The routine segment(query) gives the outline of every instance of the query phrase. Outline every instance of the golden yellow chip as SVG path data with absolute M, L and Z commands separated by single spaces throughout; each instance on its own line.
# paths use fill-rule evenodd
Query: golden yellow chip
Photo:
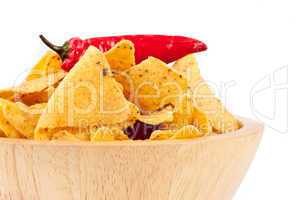
M 157 130 L 153 132 L 152 133 L 150 139 L 151 140 L 167 140 L 171 138 L 175 133 L 177 131 L 171 130 Z
M 40 115 L 40 113 L 35 114 L 30 112 L 29 108 L 27 109 L 23 107 L 27 107 L 25 106 L 21 106 L 15 103 L 10 102 L 3 105 L 3 109 L 2 110 L 4 118 L 9 122 L 11 126 L 12 126 L 20 133 L 25 137 L 28 138 L 33 138 L 33 134 Z
M 178 129 L 182 127 L 187 125 L 192 124 L 193 118 L 193 107 L 191 99 L 188 94 L 185 94 L 180 97 L 180 98 L 177 105 L 175 106 L 174 119 L 172 123 L 172 127 L 169 128 L 175 129 L 173 128 Z
M 148 114 L 142 115 L 138 115 L 138 117 L 137 119 L 142 122 L 147 124 L 156 125 L 163 123 L 170 122 L 172 122 L 174 118 L 173 115 L 173 110 L 172 110 L 167 107 L 158 111 L 152 112 Z
M 4 116 L 3 111 L 3 107 L 8 104 L 11 104 L 12 102 L 2 99 L 0 99 L 0 127 L 1 133 L 4 133 L 6 137 L 13 138 L 20 138 L 22 137 L 20 133 L 10 124 Z
M 20 86 L 15 87 L 14 89 L 17 94 L 29 94 L 33 93 L 40 92 L 52 86 L 54 86 L 64 78 L 66 74 L 63 70 L 60 70 L 60 71 L 50 74 L 47 76 L 35 79 L 28 81 L 23 82 Z
M 201 137 L 205 135 L 205 134 L 200 131 L 195 126 L 191 125 L 189 125 L 182 127 L 182 128 L 175 132 L 173 136 L 172 135 L 171 139 L 187 139 Z
M 148 58 L 139 64 L 133 67 L 126 71 L 125 75 L 121 76 L 117 76 L 117 80 L 123 85 L 125 95 L 133 102 L 140 107 L 141 111 L 154 111 L 159 109 L 169 104 L 175 104 L 178 99 L 178 96 L 187 91 L 188 87 L 187 80 L 180 74 L 160 60 L 152 57 Z
M 105 53 L 105 56 L 113 72 L 117 73 L 125 70 L 130 68 L 135 65 L 135 52 L 134 45 L 131 41 L 127 40 L 122 40 L 115 45 L 115 46 Z
M 52 138 L 50 139 L 54 140 L 69 141 L 88 141 L 89 139 L 89 135 L 84 133 L 73 134 L 66 130 L 62 130 L 60 131 L 59 131 L 53 134 Z
M 1 130 L 0 131 L 0 137 L 6 137 L 5 133 Z
M 96 47 L 90 47 L 63 80 L 51 97 L 45 110 L 40 118 L 36 131 L 39 132 L 38 129 L 51 129 L 68 127 L 79 128 L 95 126 L 111 126 L 128 122 L 132 115 L 132 110 L 129 103 L 123 94 L 115 79 L 112 76 L 109 65 L 103 53 L 101 53 Z
M 105 141 L 123 140 L 128 140 L 128 138 L 121 129 L 112 128 L 114 129 L 106 127 L 100 127 L 96 132 L 91 134 L 91 140 L 92 142 Z
M 198 81 L 202 79 L 200 75 L 200 71 L 198 67 L 198 64 L 196 58 L 193 54 L 190 54 L 176 61 L 172 67 L 180 73 L 187 79 L 190 86 L 192 86 Z
M 193 122 L 192 124 L 196 127 L 202 132 L 206 135 L 210 135 L 208 134 L 212 133 L 212 127 L 209 120 L 207 115 L 202 111 L 197 108 L 194 108 L 193 113 Z
M 204 113 L 207 117 L 212 127 L 214 132 L 221 133 L 232 131 L 236 130 L 240 128 L 240 124 L 238 120 L 229 112 L 226 109 L 222 104 L 220 100 L 217 99 L 207 83 L 201 78 L 200 77 L 199 81 L 194 84 L 191 89 L 192 90 L 192 94 L 193 106 Z
M 13 101 L 15 92 L 14 91 L 12 88 L 8 88 L 6 89 L 1 89 L 0 92 L 0 97 L 1 99 L 5 99 L 11 101 Z
M 195 105 L 198 109 L 202 111 L 207 115 L 210 122 L 212 126 L 214 132 L 219 133 L 223 133 L 232 131 L 236 130 L 240 128 L 240 122 L 230 113 L 227 110 L 222 104 L 221 101 L 214 97 L 210 98 L 198 98 Z
M 39 61 L 31 70 L 27 77 L 26 76 L 26 81 L 30 81 L 34 79 L 36 79 L 49 75 L 49 74 L 57 72 L 61 70 L 62 61 L 59 55 L 56 53 L 52 51 L 48 51 Z

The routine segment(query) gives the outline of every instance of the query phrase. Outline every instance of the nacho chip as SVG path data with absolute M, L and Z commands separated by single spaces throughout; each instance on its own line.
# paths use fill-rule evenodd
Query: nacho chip
M 196 102 L 198 104 L 194 105 L 200 110 L 201 110 L 207 115 L 210 122 L 212 126 L 214 132 L 219 133 L 223 133 L 232 131 L 236 130 L 240 128 L 240 122 L 230 113 L 227 110 L 222 104 L 220 100 L 214 97 L 212 98 L 198 98 Z
M 197 108 L 194 108 L 193 113 L 193 121 L 192 125 L 193 125 L 199 129 L 202 132 L 206 135 L 210 135 L 208 134 L 212 133 L 212 127 L 209 120 L 207 115 L 202 111 Z
M 14 91 L 12 88 L 8 88 L 6 89 L 1 89 L 0 92 L 0 97 L 1 99 L 5 99 L 11 101 L 13 101 L 15 92 Z
M 204 136 L 205 134 L 200 131 L 195 126 L 191 125 L 186 125 L 188 126 L 185 126 L 180 129 L 174 133 L 174 135 L 170 138 L 173 139 L 188 139 L 200 137 Z
M 88 141 L 89 139 L 89 135 L 87 134 L 81 133 L 75 134 L 68 132 L 70 131 L 64 130 L 60 130 L 62 131 L 59 131 L 53 134 L 52 138 L 51 138 L 52 140 L 69 141 Z
M 182 127 L 187 125 L 192 124 L 193 118 L 193 107 L 191 99 L 188 94 L 185 94 L 181 96 L 176 106 L 175 105 L 174 119 L 169 128 L 173 129 L 177 129 L 182 128 Z
M 188 81 L 188 83 L 191 87 L 192 86 L 198 81 L 202 79 L 200 75 L 200 70 L 199 70 L 197 61 L 195 56 L 193 55 L 195 54 L 190 54 L 176 61 L 172 67 L 177 71 L 183 75 Z
M 5 133 L 1 130 L 0 131 L 0 137 L 6 137 Z
M 212 127 L 214 132 L 221 133 L 223 133 L 236 130 L 240 128 L 240 124 L 238 120 L 229 112 L 226 109 L 222 104 L 220 100 L 215 97 L 214 94 L 207 83 L 201 78 L 200 79 L 200 80 L 194 84 L 191 90 L 192 90 L 192 95 L 193 103 L 194 107 L 203 112 L 207 117 Z
M 27 106 L 23 105 L 21 106 L 15 103 L 10 102 L 4 105 L 2 111 L 5 118 L 10 124 L 12 126 L 20 133 L 25 137 L 28 138 L 33 138 L 33 134 L 40 115 L 40 113 L 36 114 L 31 113 L 29 109 L 30 108 L 23 108 Z
M 121 41 L 117 43 L 114 47 L 109 50 L 110 51 L 105 52 L 105 56 L 112 70 L 113 71 L 117 73 L 125 70 L 130 68 L 135 65 L 135 52 L 134 45 L 131 41 L 127 40 L 121 40 Z
M 162 123 L 171 122 L 172 122 L 174 118 L 173 115 L 173 111 L 169 108 L 167 107 L 158 111 L 153 112 L 149 114 L 143 115 L 138 115 L 138 120 L 144 123 L 152 125 L 157 125 Z
M 124 134 L 124 132 L 122 130 L 115 128 L 101 127 L 95 132 L 91 134 L 91 141 L 93 142 L 102 141 L 106 141 L 123 140 L 128 140 L 128 136 Z
M 33 93 L 40 92 L 50 87 L 55 85 L 59 82 L 65 77 L 66 73 L 62 70 L 58 71 L 58 72 L 50 74 L 47 76 L 35 79 L 28 81 L 23 82 L 20 86 L 18 86 L 13 90 L 18 94 L 28 94 Z
M 129 103 L 124 96 L 117 83 L 111 75 L 110 69 L 105 57 L 96 47 L 89 47 L 85 54 L 68 74 L 54 92 L 49 101 L 47 106 L 38 123 L 37 129 L 49 129 L 69 127 L 73 127 L 77 128 L 95 126 L 109 126 L 126 122 L 130 117 L 132 115 Z
M 4 116 L 3 111 L 3 107 L 8 104 L 12 104 L 12 102 L 2 99 L 0 99 L 0 128 L 1 132 L 5 134 L 6 137 L 11 138 L 20 138 L 22 137 L 20 133 L 10 124 Z
M 26 78 L 26 81 L 30 81 L 34 79 L 36 79 L 49 75 L 49 74 L 57 72 L 61 70 L 62 61 L 59 55 L 53 51 L 48 51 L 38 62 L 31 70 Z
M 32 105 L 29 107 L 29 111 L 33 113 L 40 113 L 41 114 L 46 107 L 47 105 L 47 103 L 40 103 Z
M 21 102 L 29 106 L 37 104 L 46 103 L 47 103 L 49 98 L 50 98 L 53 93 L 55 89 L 54 87 L 50 87 L 40 92 L 38 92 L 27 94 L 18 94 L 16 93 L 14 98 L 13 99 L 14 102 Z
M 165 63 L 158 59 L 151 57 L 150 57 L 139 64 L 133 67 L 126 71 L 126 76 L 124 75 L 117 76 L 117 80 L 123 85 L 125 95 L 133 102 L 140 107 L 142 111 L 154 111 L 159 109 L 163 107 L 168 104 L 175 104 L 178 99 L 178 96 L 188 90 L 187 80 L 180 74 L 166 65 Z
M 150 139 L 151 140 L 167 140 L 171 138 L 175 133 L 177 131 L 171 130 L 157 130 L 153 132 L 152 133 Z

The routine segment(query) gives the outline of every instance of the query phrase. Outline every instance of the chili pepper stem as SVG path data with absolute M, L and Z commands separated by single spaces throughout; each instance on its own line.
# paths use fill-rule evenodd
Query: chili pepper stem
M 47 38 L 42 35 L 39 36 L 43 43 L 51 49 L 60 55 L 63 60 L 68 50 L 68 48 L 66 44 L 62 46 L 55 45 L 48 40 Z

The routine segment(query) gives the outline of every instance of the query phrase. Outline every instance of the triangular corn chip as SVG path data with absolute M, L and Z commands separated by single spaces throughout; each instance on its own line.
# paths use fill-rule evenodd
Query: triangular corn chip
M 4 99 L 0 99 L 0 127 L 1 133 L 4 133 L 6 137 L 11 138 L 20 138 L 22 137 L 20 133 L 10 124 L 4 116 L 3 111 L 4 106 L 8 104 L 13 104 L 13 103 Z
M 154 125 L 158 125 L 162 123 L 171 122 L 172 122 L 174 118 L 173 114 L 174 114 L 173 110 L 167 107 L 166 108 L 153 112 L 147 114 L 139 115 L 138 115 L 137 119 L 142 122 L 147 124 Z
M 3 99 L 10 100 L 8 101 L 13 101 L 15 93 L 13 89 L 12 88 L 8 88 L 6 89 L 1 89 L 0 92 L 0 98 Z
M 175 133 L 177 131 L 173 130 L 157 130 L 153 132 L 152 133 L 150 139 L 151 140 L 167 140 L 171 138 Z
M 91 134 L 91 141 L 93 142 L 106 141 L 123 140 L 128 140 L 128 136 L 124 134 L 125 133 L 121 130 L 117 128 L 100 127 L 96 132 Z
M 220 100 L 214 97 L 210 97 L 212 98 L 197 98 L 195 102 L 195 107 L 204 112 L 207 116 L 212 126 L 214 132 L 219 133 L 223 133 L 233 131 L 239 129 L 241 125 L 239 121 L 229 112 L 227 110 L 222 104 Z
M 66 74 L 63 70 L 60 70 L 60 71 L 48 75 L 44 77 L 39 78 L 28 81 L 23 82 L 20 86 L 15 87 L 14 90 L 17 94 L 29 94 L 33 93 L 40 92 L 52 86 L 54 86 L 64 78 Z
M 189 85 L 192 86 L 198 81 L 202 79 L 200 75 L 200 70 L 199 70 L 197 61 L 195 56 L 193 55 L 195 54 L 190 54 L 176 61 L 172 67 L 177 71 L 183 75 L 188 81 Z
M 34 130 L 38 121 L 41 111 L 37 112 L 36 110 L 33 110 L 25 105 L 10 102 L 3 105 L 3 109 L 2 111 L 5 118 L 10 124 L 12 126 L 20 133 L 25 137 L 28 138 L 33 138 Z
M 46 89 L 39 92 L 29 93 L 25 94 L 21 94 L 15 91 L 15 88 L 12 88 L 0 90 L 0 98 L 8 100 L 14 102 L 21 102 L 29 106 L 42 103 L 46 103 L 51 96 L 55 89 L 53 86 L 50 86 L 50 87 Z
M 175 104 L 178 99 L 178 97 L 188 89 L 188 84 L 186 79 L 180 74 L 173 69 L 169 67 L 165 63 L 160 60 L 153 57 L 148 58 L 139 64 L 127 70 L 125 75 L 117 77 L 118 81 L 124 86 L 124 92 L 127 97 L 133 102 L 140 107 L 141 111 L 154 111 L 159 109 L 163 107 L 168 104 Z
M 26 78 L 26 81 L 30 81 L 31 80 L 40 78 L 48 75 L 49 74 L 57 72 L 61 70 L 62 61 L 59 55 L 56 53 L 52 51 L 48 51 L 39 61 L 31 70 Z
M 204 136 L 204 133 L 203 133 L 196 128 L 196 127 L 192 125 L 188 125 L 183 127 L 182 128 L 175 132 L 173 136 L 172 135 L 171 139 L 188 139 L 193 138 L 200 137 Z
M 202 111 L 197 108 L 194 108 L 193 111 L 193 122 L 192 124 L 196 127 L 202 132 L 206 135 L 210 135 L 208 134 L 212 133 L 212 127 L 209 120 L 208 116 Z
M 68 141 L 78 141 L 76 142 L 83 141 L 89 141 L 89 135 L 87 134 L 82 133 L 74 134 L 66 130 L 63 130 L 59 131 L 54 134 L 53 135 L 51 139 L 53 140 Z
M 114 47 L 109 50 L 110 51 L 105 52 L 105 56 L 113 72 L 116 73 L 123 71 L 130 68 L 135 65 L 135 52 L 134 45 L 131 41 L 127 40 L 121 40 L 121 41 L 117 43 Z
M 81 127 L 100 126 L 105 125 L 110 126 L 127 121 L 131 114 L 131 109 L 119 86 L 112 76 L 109 65 L 104 55 L 95 47 L 89 47 L 85 53 L 64 79 L 54 92 L 49 101 L 47 107 L 41 117 L 38 124 L 37 129 L 50 129 L 68 127 L 80 128 Z

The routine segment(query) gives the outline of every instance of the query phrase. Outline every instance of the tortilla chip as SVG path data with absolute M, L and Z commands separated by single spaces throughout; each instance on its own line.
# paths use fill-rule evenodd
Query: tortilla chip
M 194 84 L 191 90 L 192 90 L 192 95 L 193 103 L 194 107 L 203 112 L 207 117 L 212 127 L 214 132 L 221 133 L 229 132 L 232 131 L 236 130 L 240 128 L 240 124 L 238 120 L 229 112 L 226 109 L 222 104 L 220 100 L 215 97 L 214 94 L 207 83 L 201 78 L 200 79 L 200 80 Z
M 126 71 L 124 75 L 117 76 L 117 80 L 123 85 L 125 95 L 133 102 L 140 107 L 141 111 L 154 111 L 165 106 L 165 105 L 172 104 L 174 105 L 178 99 L 178 96 L 188 90 L 187 80 L 180 74 L 166 65 L 165 63 L 158 59 L 151 57 L 148 58 L 139 64 L 133 67 Z
M 97 126 L 109 126 L 126 122 L 130 117 L 132 115 L 129 103 L 124 96 L 117 83 L 111 75 L 110 69 L 105 57 L 96 47 L 90 47 L 63 80 L 49 100 L 48 104 L 38 123 L 37 129 L 49 129 L 69 127 L 76 127 L 74 128 Z
M 192 124 L 193 118 L 192 113 L 193 115 L 193 107 L 191 99 L 188 94 L 185 94 L 180 97 L 180 98 L 177 105 L 175 106 L 174 119 L 172 123 L 170 124 L 169 129 L 177 129 L 182 128 L 182 127 L 187 125 Z
M 0 131 L 0 137 L 6 137 L 5 133 L 1 130 Z
M 190 54 L 176 61 L 172 67 L 177 71 L 183 75 L 188 81 L 188 83 L 191 87 L 192 86 L 198 81 L 202 79 L 200 74 L 200 70 L 199 70 L 197 61 L 195 56 L 193 55 L 195 54 Z
M 91 134 L 91 141 L 93 142 L 102 141 L 106 141 L 123 140 L 128 140 L 128 136 L 124 134 L 124 132 L 122 130 L 115 128 L 112 129 L 107 127 L 100 127 L 96 132 Z
M 205 135 L 205 134 L 200 131 L 195 126 L 191 125 L 189 125 L 182 127 L 182 128 L 175 132 L 173 136 L 172 135 L 171 139 L 187 139 L 201 137 Z
M 236 130 L 240 128 L 240 122 L 230 113 L 227 110 L 222 104 L 220 100 L 214 97 L 209 99 L 205 98 L 198 98 L 196 102 L 197 103 L 195 106 L 206 114 L 212 126 L 214 132 L 219 133 L 223 133 L 232 131 Z
M 69 141 L 88 141 L 89 139 L 89 135 L 87 134 L 81 133 L 75 134 L 68 132 L 70 131 L 64 130 L 60 130 L 62 131 L 59 131 L 53 134 L 52 138 L 51 138 L 52 140 Z
M 28 81 L 23 82 L 20 86 L 18 86 L 13 90 L 18 94 L 29 94 L 33 93 L 40 92 L 50 87 L 55 85 L 59 82 L 65 77 L 66 73 L 62 70 L 59 71 L 51 74 L 50 74 L 47 76 L 35 79 Z
M 11 138 L 22 138 L 21 134 L 10 124 L 4 116 L 3 111 L 3 107 L 8 104 L 11 104 L 12 102 L 2 99 L 0 99 L 0 127 L 1 133 L 4 133 L 6 137 Z
M 2 111 L 5 118 L 10 124 L 12 126 L 20 133 L 25 137 L 28 138 L 33 138 L 33 134 L 40 115 L 40 113 L 34 114 L 28 107 L 27 109 L 25 105 L 20 105 L 11 102 L 4 105 L 3 104 L 3 109 Z
M 23 94 L 13 93 L 12 97 L 6 100 L 8 100 L 14 102 L 19 102 L 23 103 L 28 106 L 34 105 L 36 104 L 47 103 L 49 98 L 50 98 L 52 94 L 55 89 L 56 88 L 51 87 L 49 88 L 47 88 L 47 89 L 40 92 L 38 92 L 27 94 Z
M 62 61 L 59 55 L 56 53 L 52 51 L 48 51 L 39 61 L 31 70 L 27 77 L 26 76 L 26 81 L 30 81 L 34 79 L 36 79 L 49 75 L 49 74 L 57 72 L 61 70 Z
M 144 123 L 152 125 L 157 125 L 162 123 L 171 122 L 172 122 L 174 118 L 173 115 L 173 110 L 169 109 L 171 108 L 166 107 L 166 108 L 144 115 L 138 115 L 138 120 Z
M 206 135 L 210 135 L 208 134 L 212 133 L 212 127 L 209 120 L 207 115 L 202 111 L 197 108 L 194 108 L 193 113 L 193 122 L 192 124 L 196 127 L 202 132 Z
M 6 89 L 1 89 L 0 92 L 0 97 L 1 99 L 5 99 L 11 101 L 13 101 L 15 92 L 14 91 L 12 88 L 8 88 Z
M 117 43 L 114 47 L 109 50 L 110 51 L 105 52 L 105 56 L 112 70 L 112 71 L 117 73 L 121 71 L 123 71 L 130 68 L 135 65 L 135 52 L 134 45 L 131 41 L 127 40 L 121 40 L 121 41 Z
M 47 103 L 37 103 L 39 104 L 35 104 L 29 107 L 29 111 L 34 114 L 38 113 L 41 114 L 46 107 L 47 105 Z
M 152 133 L 150 139 L 151 140 L 167 140 L 171 138 L 174 134 L 177 131 L 171 130 L 157 130 L 153 132 Z

